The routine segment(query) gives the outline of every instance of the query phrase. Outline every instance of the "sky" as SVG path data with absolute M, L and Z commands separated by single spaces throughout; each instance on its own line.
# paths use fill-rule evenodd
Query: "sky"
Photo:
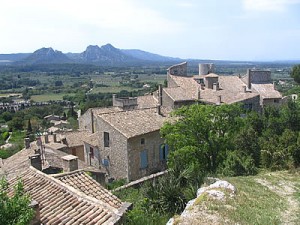
M 0 54 L 25 52 L 29 53 L 43 47 L 51 47 L 64 53 L 69 52 L 79 53 L 84 51 L 88 45 L 97 45 L 101 46 L 109 43 L 119 49 L 138 49 L 166 56 L 185 58 L 223 60 L 300 60 L 300 0 L 0 0 Z

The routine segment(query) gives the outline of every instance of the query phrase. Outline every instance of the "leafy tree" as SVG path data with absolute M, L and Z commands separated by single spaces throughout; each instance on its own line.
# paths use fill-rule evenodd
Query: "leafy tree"
M 11 197 L 8 196 L 8 184 L 6 180 L 1 178 L 0 183 L 0 224 L 20 225 L 24 225 L 29 224 L 33 216 L 33 211 L 29 206 L 30 200 L 29 198 L 24 192 L 23 186 L 21 181 L 18 182 L 14 188 L 14 195 Z
M 32 133 L 32 130 L 31 121 L 29 118 L 27 126 L 27 133 Z
M 295 81 L 296 82 L 299 84 L 300 84 L 300 65 L 296 65 L 292 68 L 291 75 L 291 76 Z
M 238 105 L 223 105 L 219 106 L 205 105 L 194 105 L 187 107 L 182 107 L 173 114 L 179 119 L 174 123 L 168 123 L 163 126 L 161 130 L 162 135 L 173 150 L 170 154 L 169 161 L 169 166 L 172 168 L 180 161 L 176 158 L 181 157 L 184 161 L 179 162 L 185 165 L 183 169 L 191 163 L 189 153 L 193 155 L 192 163 L 202 171 L 210 173 L 215 173 L 226 157 L 226 151 L 235 149 L 233 147 L 232 140 L 234 135 L 240 128 L 242 124 L 241 111 L 241 107 Z
M 22 130 L 23 130 L 24 122 L 22 118 L 17 116 L 14 116 L 12 120 L 8 122 L 9 129 L 13 131 Z

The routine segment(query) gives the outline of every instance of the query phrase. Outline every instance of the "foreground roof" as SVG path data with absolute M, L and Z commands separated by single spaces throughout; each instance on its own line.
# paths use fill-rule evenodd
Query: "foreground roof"
M 79 170 L 80 171 L 75 171 L 73 172 L 60 174 L 52 175 L 54 177 L 64 183 L 76 189 L 77 190 L 82 192 L 89 196 L 90 196 L 102 201 L 107 204 L 114 208 L 118 209 L 118 208 L 122 207 L 123 204 L 120 199 L 119 199 L 106 189 L 97 182 L 83 171 Z
M 87 193 L 81 191 L 77 188 L 70 186 L 68 182 L 64 183 L 58 179 L 54 178 L 39 171 L 32 167 L 22 173 L 20 177 L 23 183 L 25 192 L 29 194 L 31 198 L 39 203 L 41 223 L 44 224 L 90 224 L 114 224 L 118 222 L 125 211 L 129 207 L 129 203 L 120 203 L 119 199 L 114 201 L 119 203 L 113 207 L 108 203 L 110 199 L 114 199 L 112 194 L 105 193 L 106 195 L 111 197 L 106 200 L 108 201 L 103 201 L 92 196 L 87 195 Z M 18 178 L 13 179 L 8 181 L 11 187 L 18 182 Z M 77 179 L 72 179 L 80 184 L 79 178 L 84 176 L 79 174 Z M 96 187 L 96 190 L 103 191 L 103 188 Z
M 38 148 L 34 146 L 35 144 L 33 141 L 31 148 L 27 149 L 23 149 L 10 157 L 4 160 L 0 167 L 0 174 L 7 176 L 9 180 L 10 179 L 14 177 L 18 176 L 28 169 L 30 167 L 29 156 L 31 156 L 35 154 L 35 150 L 33 150 Z M 68 155 L 67 153 L 57 150 L 46 147 L 44 153 L 45 160 L 43 165 L 43 169 L 45 169 L 51 166 L 52 167 L 63 168 L 63 162 L 62 157 Z M 79 159 L 78 160 L 78 168 L 80 169 L 84 169 L 90 171 L 100 172 L 100 170 L 94 167 L 88 165 L 83 161 Z

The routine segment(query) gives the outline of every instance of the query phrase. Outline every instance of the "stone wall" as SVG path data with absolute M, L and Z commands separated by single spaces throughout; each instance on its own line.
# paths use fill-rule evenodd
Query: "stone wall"
M 247 85 L 250 90 L 251 86 L 251 83 L 271 83 L 271 71 L 265 70 L 254 70 L 248 69 L 247 72 Z
M 274 98 L 271 98 L 267 99 L 261 99 L 261 100 L 263 107 L 269 106 L 273 106 L 278 107 L 282 104 L 282 100 L 277 98 L 276 99 Z
M 100 152 L 98 148 L 87 143 L 84 143 L 84 153 L 85 159 L 83 160 L 87 163 L 85 164 L 91 165 L 97 168 L 99 168 L 101 167 L 101 163 Z M 93 148 L 94 156 L 92 157 L 90 153 L 90 148 Z
M 210 63 L 211 64 L 203 63 L 201 64 L 199 64 L 199 75 L 206 75 L 210 73 L 214 73 L 215 69 L 215 68 L 214 64 Z
M 92 132 L 92 110 L 91 108 L 89 109 L 82 115 L 78 118 L 79 128 L 79 129 L 84 130 L 90 130 L 88 131 Z
M 155 131 L 150 133 L 131 138 L 128 140 L 128 144 L 129 172 L 129 180 L 135 180 L 149 175 L 166 169 L 166 162 L 160 160 L 160 146 L 164 143 L 164 139 L 161 138 L 159 131 Z M 147 151 L 148 165 L 146 168 L 142 169 L 141 166 L 141 158 L 140 153 L 145 150 Z M 141 144 L 142 137 L 144 140 L 144 144 Z
M 176 83 L 169 74 L 168 72 L 167 77 L 167 84 L 169 88 L 174 88 L 179 86 L 176 84 Z
M 106 159 L 109 161 L 109 166 L 105 167 L 109 177 L 116 179 L 121 179 L 123 178 L 128 179 L 128 167 L 127 144 L 127 138 L 108 124 L 100 118 L 96 122 L 96 128 L 99 132 L 99 149 L 100 153 L 99 156 L 99 160 Z M 104 132 L 109 132 L 109 147 L 104 147 Z
M 251 104 L 252 108 L 252 110 L 259 112 L 261 111 L 260 100 L 260 96 L 255 96 L 257 97 L 250 98 L 240 102 L 244 105 L 245 108 Z
M 174 100 L 168 95 L 166 93 L 163 88 L 162 95 L 162 106 L 170 108 L 172 108 L 173 110 L 174 106 Z
M 187 62 L 186 62 L 172 66 L 168 68 L 168 74 L 179 76 L 187 76 Z
M 70 147 L 70 151 L 69 153 L 73 155 L 76 155 L 80 160 L 85 161 L 84 150 L 84 146 L 82 145 L 83 146 Z

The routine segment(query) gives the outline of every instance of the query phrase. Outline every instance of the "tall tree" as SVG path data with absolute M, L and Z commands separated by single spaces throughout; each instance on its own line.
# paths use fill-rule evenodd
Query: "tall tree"
M 299 65 L 295 65 L 292 69 L 291 74 L 291 76 L 295 81 L 296 82 L 299 84 L 300 84 L 300 63 Z
M 182 107 L 174 113 L 174 116 L 178 118 L 175 123 L 168 123 L 163 126 L 161 130 L 162 135 L 173 150 L 170 154 L 169 161 L 170 167 L 175 167 L 177 163 L 182 163 L 182 169 L 186 169 L 192 163 L 197 168 L 205 172 L 215 173 L 226 156 L 226 151 L 233 148 L 232 144 L 233 136 L 241 127 L 242 119 L 240 116 L 241 112 L 241 107 L 238 105 L 223 105 L 219 106 L 205 105 L 193 105 L 188 107 Z

